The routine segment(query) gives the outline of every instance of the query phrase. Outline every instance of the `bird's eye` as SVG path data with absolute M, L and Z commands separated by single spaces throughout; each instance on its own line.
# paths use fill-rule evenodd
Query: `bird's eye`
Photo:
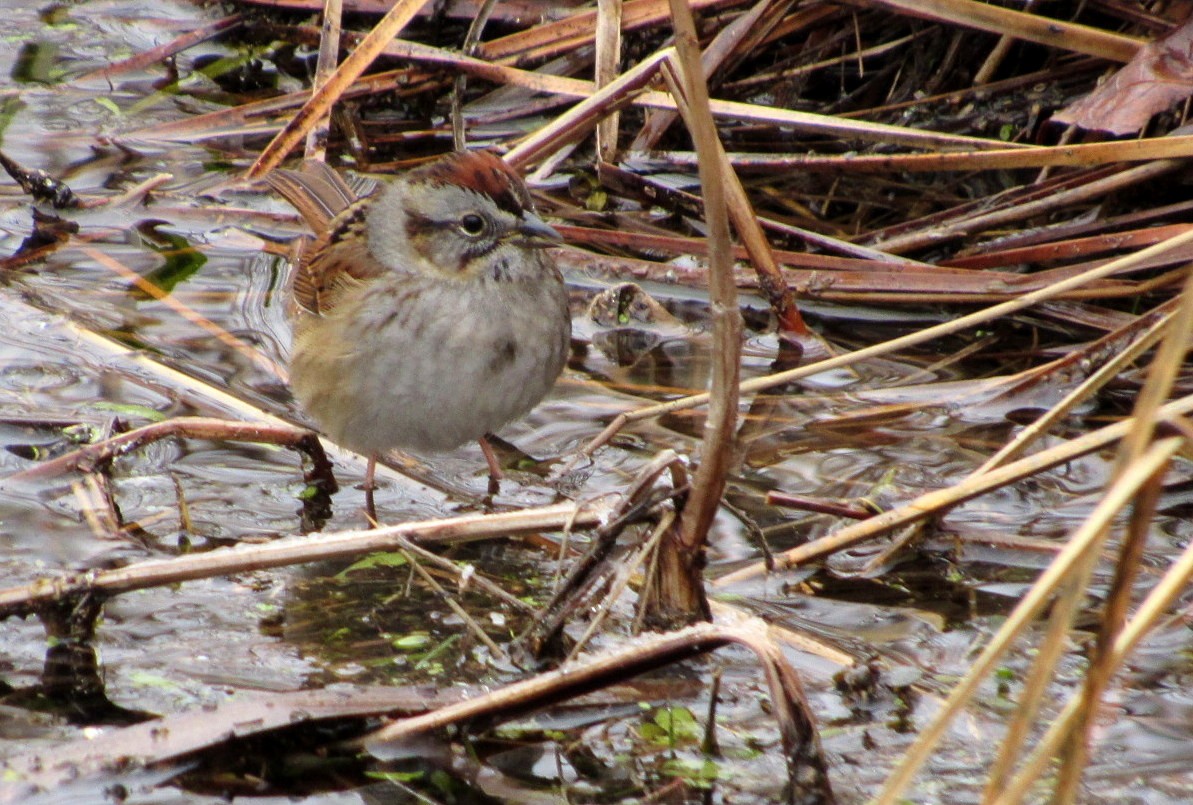
M 486 221 L 481 215 L 469 213 L 463 216 L 460 220 L 460 228 L 463 233 L 470 236 L 479 236 L 486 230 Z

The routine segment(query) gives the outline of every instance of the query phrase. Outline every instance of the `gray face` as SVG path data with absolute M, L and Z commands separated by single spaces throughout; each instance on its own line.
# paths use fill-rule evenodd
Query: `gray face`
M 485 275 L 494 281 L 504 281 L 542 272 L 538 248 L 559 237 L 532 212 L 503 210 L 491 197 L 466 187 L 434 182 L 406 182 L 399 180 L 383 190 L 370 213 L 370 248 L 379 261 L 391 269 L 404 272 L 417 271 L 457 279 L 473 278 Z

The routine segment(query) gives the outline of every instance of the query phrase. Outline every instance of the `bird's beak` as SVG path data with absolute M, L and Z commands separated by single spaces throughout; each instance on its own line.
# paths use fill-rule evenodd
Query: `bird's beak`
M 518 229 L 522 242 L 528 246 L 540 248 L 558 245 L 563 242 L 562 236 L 552 227 L 535 214 L 527 212 L 522 218 Z

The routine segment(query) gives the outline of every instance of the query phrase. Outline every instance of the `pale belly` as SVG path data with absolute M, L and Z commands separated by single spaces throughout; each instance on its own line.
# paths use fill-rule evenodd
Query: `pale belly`
M 409 283 L 392 287 L 370 286 L 339 301 L 332 316 L 297 321 L 291 363 L 291 385 L 298 401 L 330 439 L 364 455 L 402 447 L 435 451 L 447 450 L 478 438 L 527 413 L 549 393 L 566 359 L 571 328 L 563 284 L 545 280 L 540 283 L 426 284 L 412 301 Z

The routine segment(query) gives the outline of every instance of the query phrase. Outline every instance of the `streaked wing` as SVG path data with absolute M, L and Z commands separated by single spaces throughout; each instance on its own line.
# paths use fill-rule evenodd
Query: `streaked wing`
M 315 242 L 304 249 L 292 279 L 292 291 L 296 304 L 305 311 L 318 315 L 325 314 L 334 306 L 336 298 L 347 287 L 362 279 L 379 275 L 384 271 L 368 251 L 365 222 L 368 205 L 341 176 L 322 162 L 305 161 L 299 171 L 275 170 L 266 177 L 269 185 L 293 206 L 317 235 Z
M 369 206 L 366 199 L 355 203 L 331 221 L 330 226 L 303 255 L 295 271 L 292 287 L 292 292 L 297 305 L 316 315 L 324 315 L 334 307 L 339 296 L 348 288 L 362 280 L 382 275 L 386 272 L 369 251 L 365 223 Z

